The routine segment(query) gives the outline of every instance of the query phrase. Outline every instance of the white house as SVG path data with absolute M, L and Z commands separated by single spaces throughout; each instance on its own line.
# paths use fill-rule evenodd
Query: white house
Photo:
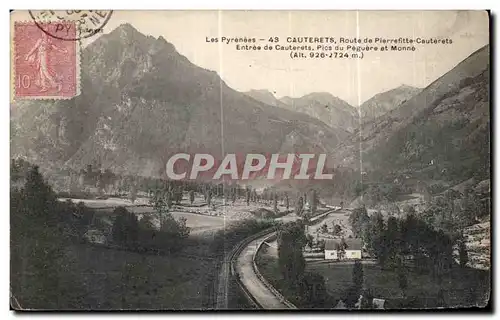
M 326 240 L 325 245 L 325 259 L 328 260 L 353 259 L 361 259 L 362 255 L 361 256 L 362 250 L 362 240 L 359 238 L 349 238 L 345 240 L 346 247 L 345 252 L 343 256 L 339 256 L 340 250 L 341 239 L 330 239 Z

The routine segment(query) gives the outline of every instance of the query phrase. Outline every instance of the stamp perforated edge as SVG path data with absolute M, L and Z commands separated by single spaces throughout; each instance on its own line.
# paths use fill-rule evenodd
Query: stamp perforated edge
M 11 20 L 11 37 L 10 41 L 11 49 L 11 82 L 10 80 L 11 88 L 11 102 L 19 101 L 32 100 L 69 100 L 75 98 L 81 94 L 81 56 L 82 52 L 81 47 L 81 40 L 75 40 L 75 72 L 76 76 L 75 81 L 76 88 L 75 95 L 71 96 L 64 96 L 60 95 L 50 96 L 46 95 L 36 96 L 16 96 L 15 78 L 16 74 L 16 65 L 15 60 L 16 54 L 15 49 L 16 51 L 15 38 L 15 27 L 18 25 L 32 25 L 35 23 L 32 21 L 21 21 Z M 64 22 L 73 23 L 73 21 L 58 21 L 64 23 Z

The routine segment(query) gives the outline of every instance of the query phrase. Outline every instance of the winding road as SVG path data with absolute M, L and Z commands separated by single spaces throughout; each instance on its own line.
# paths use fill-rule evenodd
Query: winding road
M 274 232 L 273 230 L 268 230 L 252 236 L 243 241 L 224 256 L 218 276 L 218 281 L 215 289 L 217 293 L 216 309 L 228 309 L 229 282 L 232 275 L 236 275 L 241 288 L 247 297 L 256 308 L 267 309 L 297 309 L 294 305 L 283 297 L 260 273 L 255 263 L 255 256 L 262 243 L 272 236 Z M 322 214 L 313 218 L 313 220 L 317 220 L 341 208 L 335 207 Z M 298 216 L 292 215 L 286 219 L 279 219 L 287 222 L 297 220 Z
M 260 274 L 255 263 L 255 257 L 260 246 L 274 233 L 272 229 L 254 235 L 242 241 L 238 245 L 225 255 L 224 259 L 221 263 L 219 271 L 217 283 L 214 289 L 216 292 L 216 304 L 215 308 L 219 310 L 228 308 L 229 283 L 232 275 L 236 276 L 241 289 L 253 305 L 260 309 L 296 309 L 297 307 L 287 300 Z M 318 220 L 341 208 L 335 207 L 322 214 L 313 218 L 312 220 Z M 294 214 L 277 219 L 283 222 L 289 222 L 299 219 Z
M 270 236 L 266 235 L 264 236 L 252 241 L 246 246 L 243 249 L 236 259 L 235 268 L 241 282 L 259 305 L 262 309 L 290 309 L 295 307 L 277 295 L 270 287 L 263 282 L 261 276 L 259 276 L 254 263 L 254 258 L 262 242 Z

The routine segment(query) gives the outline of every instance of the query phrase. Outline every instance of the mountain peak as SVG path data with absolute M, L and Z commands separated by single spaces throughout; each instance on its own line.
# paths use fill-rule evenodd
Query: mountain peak
M 252 89 L 248 91 L 247 94 L 259 94 L 269 96 L 275 97 L 273 93 L 270 91 L 266 89 Z
M 400 89 L 419 89 L 417 88 L 409 85 L 402 83 L 404 84 L 402 84 L 397 88 Z
M 401 84 L 401 85 L 393 89 L 388 90 L 377 94 L 363 103 L 358 107 L 361 112 L 364 119 L 373 119 L 378 117 L 398 107 L 405 102 L 421 91 L 421 89 L 416 87 L 411 86 L 406 84 Z
M 120 25 L 113 30 L 108 34 L 102 36 L 101 39 L 106 39 L 103 41 L 107 42 L 110 41 L 117 42 L 121 43 L 124 47 L 129 47 L 133 44 L 139 45 L 143 45 L 148 42 L 148 38 L 150 39 L 153 37 L 149 36 L 149 37 L 138 31 L 135 27 L 128 23 L 125 23 Z
M 278 99 L 290 109 L 299 112 L 305 113 L 318 119 L 328 124 L 329 126 L 341 128 L 347 131 L 352 132 L 356 122 L 357 110 L 348 103 L 329 92 L 312 92 L 300 97 L 294 98 L 289 96 L 285 96 L 280 99 Z
M 120 34 L 125 36 L 139 33 L 140 35 L 140 32 L 129 23 L 124 23 L 115 28 L 111 33 L 111 34 L 115 33 Z
M 325 98 L 337 98 L 332 94 L 328 92 L 311 92 L 311 93 L 304 95 L 303 98 L 320 98 L 318 97 Z
M 275 96 L 272 92 L 266 89 L 253 89 L 245 93 L 247 95 L 257 100 L 272 106 L 277 106 L 279 102 Z

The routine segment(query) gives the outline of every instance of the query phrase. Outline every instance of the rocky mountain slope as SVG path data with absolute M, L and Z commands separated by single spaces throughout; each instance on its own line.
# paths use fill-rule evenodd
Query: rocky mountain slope
M 392 110 L 398 108 L 402 104 L 417 94 L 421 91 L 421 89 L 405 85 L 398 86 L 400 87 L 377 94 L 368 100 L 363 103 L 359 107 L 363 123 L 376 118 Z
M 359 127 L 358 110 L 343 100 L 328 93 L 324 92 L 314 92 L 298 98 L 284 97 L 279 100 L 290 110 L 307 114 L 320 120 L 335 128 L 338 127 L 348 131 L 352 132 Z
M 418 173 L 422 179 L 439 179 L 459 182 L 474 177 L 481 179 L 489 178 L 490 166 L 490 146 L 489 61 L 489 46 L 485 46 L 472 54 L 448 72 L 399 107 L 376 119 L 363 125 L 360 130 L 348 138 L 335 152 L 335 159 L 338 164 L 360 169 L 360 162 L 363 166 L 362 171 L 377 171 L 382 174 L 400 172 Z
M 245 93 L 256 100 L 264 103 L 268 105 L 306 114 L 324 122 L 333 128 L 340 128 L 349 132 L 353 132 L 357 126 L 359 126 L 357 110 L 344 101 L 328 93 L 312 93 L 299 98 L 292 98 L 287 96 L 277 100 L 274 94 L 267 90 L 251 90 Z
M 204 152 L 221 156 L 225 153 L 330 152 L 349 134 L 343 129 L 330 127 L 308 115 L 279 108 L 273 108 L 227 86 L 215 72 L 198 67 L 176 51 L 174 46 L 161 37 L 157 39 L 140 33 L 129 24 L 125 24 L 98 39 L 83 50 L 81 65 L 82 69 L 82 95 L 70 100 L 50 101 L 20 101 L 11 105 L 11 156 L 23 156 L 43 166 L 68 166 L 79 169 L 95 161 L 117 172 L 155 176 L 163 172 L 165 164 L 170 155 L 179 152 Z
M 244 93 L 256 100 L 264 103 L 268 105 L 276 107 L 287 108 L 287 105 L 282 102 L 274 96 L 275 95 L 268 90 L 262 89 L 251 90 Z

